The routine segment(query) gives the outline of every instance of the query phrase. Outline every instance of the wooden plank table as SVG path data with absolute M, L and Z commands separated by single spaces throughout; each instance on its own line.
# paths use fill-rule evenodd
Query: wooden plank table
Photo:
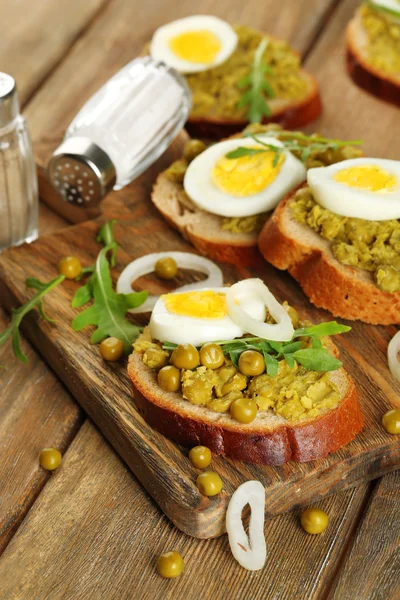
M 0 598 L 10 600 L 106 599 L 227 598 L 258 600 L 285 599 L 387 600 L 400 597 L 398 500 L 400 485 L 399 471 L 378 481 L 328 498 L 319 504 L 330 514 L 330 526 L 323 536 L 307 536 L 300 527 L 297 512 L 270 519 L 266 526 L 268 561 L 262 572 L 249 573 L 240 568 L 230 554 L 226 537 L 207 541 L 190 539 L 171 525 L 35 351 L 23 342 L 30 359 L 29 367 L 14 360 L 8 347 L 0 351 L 2 393 L 0 400 L 0 553 Z M 233 22 L 246 23 L 287 38 L 304 56 L 321 83 L 325 111 L 321 123 L 327 134 L 346 137 L 363 125 L 358 134 L 374 153 L 398 158 L 400 149 L 395 124 L 399 122 L 399 112 L 355 88 L 347 79 L 343 67 L 343 28 L 357 5 L 356 0 L 249 1 L 245 5 L 237 0 L 222 0 L 217 4 L 209 0 L 163 1 L 102 0 L 77 1 L 17 0 L 12 3 L 0 0 L 0 13 L 8 26 L 0 41 L 0 68 L 16 75 L 39 162 L 57 142 L 70 119 L 98 86 L 139 51 L 154 29 L 162 23 L 187 14 L 211 12 Z M 186 558 L 186 573 L 175 581 L 166 581 L 157 576 L 154 566 L 156 555 L 168 549 L 178 549 Z M 62 468 L 50 476 L 38 467 L 37 456 L 43 446 L 58 446 L 65 454 Z M 41 233 L 56 231 L 68 224 L 42 204 L 41 209 Z M 364 358 L 363 368 L 374 369 L 371 376 L 380 375 Z M 0 314 L 0 329 L 6 324 L 6 315 Z M 381 376 L 382 386 L 388 386 L 385 376 Z M 129 200 L 121 209 L 129 209 Z

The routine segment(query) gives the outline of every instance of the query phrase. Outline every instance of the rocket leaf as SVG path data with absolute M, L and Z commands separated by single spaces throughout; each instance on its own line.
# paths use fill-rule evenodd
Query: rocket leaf
M 262 122 L 264 116 L 269 117 L 272 113 L 265 99 L 266 94 L 272 98 L 276 95 L 272 88 L 265 79 L 265 74 L 272 74 L 271 68 L 262 62 L 263 55 L 268 44 L 268 39 L 263 37 L 255 53 L 254 60 L 250 74 L 239 81 L 239 87 L 243 88 L 247 88 L 238 104 L 238 108 L 248 107 L 246 117 L 250 123 L 258 123 Z
M 23 318 L 26 314 L 36 307 L 39 311 L 42 317 L 48 321 L 53 322 L 45 313 L 42 304 L 42 298 L 65 279 L 64 275 L 61 275 L 49 282 L 44 283 L 37 279 L 33 278 L 27 278 L 26 283 L 27 287 L 36 289 L 37 293 L 26 303 L 17 309 L 12 309 L 11 321 L 8 327 L 0 333 L 0 348 L 10 337 L 12 340 L 12 345 L 15 356 L 23 362 L 28 363 L 28 359 L 22 350 L 21 345 L 20 333 L 19 328 Z
M 106 253 L 112 252 L 111 259 L 112 263 L 116 246 L 112 243 L 101 250 L 97 258 L 94 270 L 90 280 L 90 291 L 93 296 L 94 303 L 78 315 L 72 322 L 72 327 L 76 332 L 90 325 L 98 326 L 90 339 L 92 344 L 98 343 L 107 337 L 112 336 L 119 339 L 123 342 L 126 355 L 130 352 L 132 344 L 139 334 L 140 329 L 125 318 L 128 309 L 138 307 L 144 302 L 148 295 L 147 291 L 128 294 L 118 294 L 114 292 L 110 272 L 110 268 Z M 86 296 L 90 301 L 89 293 L 85 296 L 82 292 L 80 299 L 83 303 Z

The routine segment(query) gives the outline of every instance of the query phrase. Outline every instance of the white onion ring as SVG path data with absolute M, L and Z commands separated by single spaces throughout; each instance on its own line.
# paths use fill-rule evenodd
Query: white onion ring
M 246 332 L 265 339 L 273 341 L 288 341 L 292 339 L 294 330 L 290 317 L 285 309 L 276 299 L 269 290 L 267 286 L 259 279 L 254 278 L 241 281 L 231 286 L 226 295 L 227 308 L 229 317 Z M 240 297 L 250 294 L 249 292 L 260 297 L 264 302 L 270 314 L 276 322 L 276 324 L 268 324 L 255 319 L 243 310 L 240 305 Z
M 133 261 L 127 265 L 120 275 L 116 285 L 117 293 L 128 294 L 133 292 L 132 283 L 138 278 L 154 271 L 155 263 L 161 258 L 169 257 L 174 259 L 179 267 L 196 270 L 207 275 L 207 279 L 205 280 L 184 285 L 173 291 L 185 292 L 205 288 L 223 287 L 223 275 L 221 269 L 213 262 L 203 257 L 191 253 L 179 252 L 159 252 L 145 255 Z M 160 296 L 149 295 L 145 302 L 141 306 L 129 310 L 130 313 L 138 313 L 151 312 Z
M 264 533 L 265 491 L 264 487 L 259 481 L 253 480 L 240 485 L 231 497 L 226 514 L 226 524 L 231 550 L 234 557 L 243 568 L 253 571 L 261 569 L 264 566 L 266 558 L 266 545 Z M 242 517 L 242 510 L 248 503 L 251 509 L 251 513 L 249 527 L 249 539 L 243 526 Z
M 391 340 L 388 346 L 387 354 L 388 358 L 388 363 L 391 373 L 396 380 L 400 381 L 400 363 L 398 358 L 398 354 L 400 351 L 400 329 Z

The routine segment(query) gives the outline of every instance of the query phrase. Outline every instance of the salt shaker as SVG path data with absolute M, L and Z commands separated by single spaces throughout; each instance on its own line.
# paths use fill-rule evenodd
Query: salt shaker
M 68 203 L 70 210 L 68 216 L 65 205 L 59 207 L 63 215 L 77 221 L 77 207 L 91 216 L 103 197 L 112 189 L 118 190 L 132 181 L 157 159 L 171 143 L 184 124 L 190 111 L 191 95 L 185 80 L 177 71 L 149 57 L 134 59 L 107 82 L 82 108 L 68 128 L 63 142 L 54 153 L 48 167 L 49 179 L 57 191 L 60 202 Z
M 15 80 L 10 75 L 0 72 L 0 251 L 10 246 L 32 241 L 37 238 L 38 228 L 38 191 L 36 170 L 33 155 L 31 142 L 25 119 L 21 115 L 19 109 L 19 103 Z

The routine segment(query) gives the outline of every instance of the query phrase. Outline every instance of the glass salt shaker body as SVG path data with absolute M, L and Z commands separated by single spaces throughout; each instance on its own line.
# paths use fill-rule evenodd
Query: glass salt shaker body
M 58 192 L 61 202 L 86 210 L 96 209 L 102 199 L 111 189 L 118 190 L 127 185 L 153 163 L 171 143 L 185 123 L 191 107 L 191 95 L 185 80 L 179 73 L 160 62 L 147 57 L 134 60 L 124 67 L 90 98 L 75 117 L 66 132 L 65 138 L 53 155 L 48 168 L 50 180 Z
M 20 115 L 18 97 L 15 80 L 7 74 L 0 72 L 0 251 L 10 246 L 17 245 L 35 240 L 38 233 L 38 191 L 36 170 L 33 155 L 31 142 L 25 119 Z

